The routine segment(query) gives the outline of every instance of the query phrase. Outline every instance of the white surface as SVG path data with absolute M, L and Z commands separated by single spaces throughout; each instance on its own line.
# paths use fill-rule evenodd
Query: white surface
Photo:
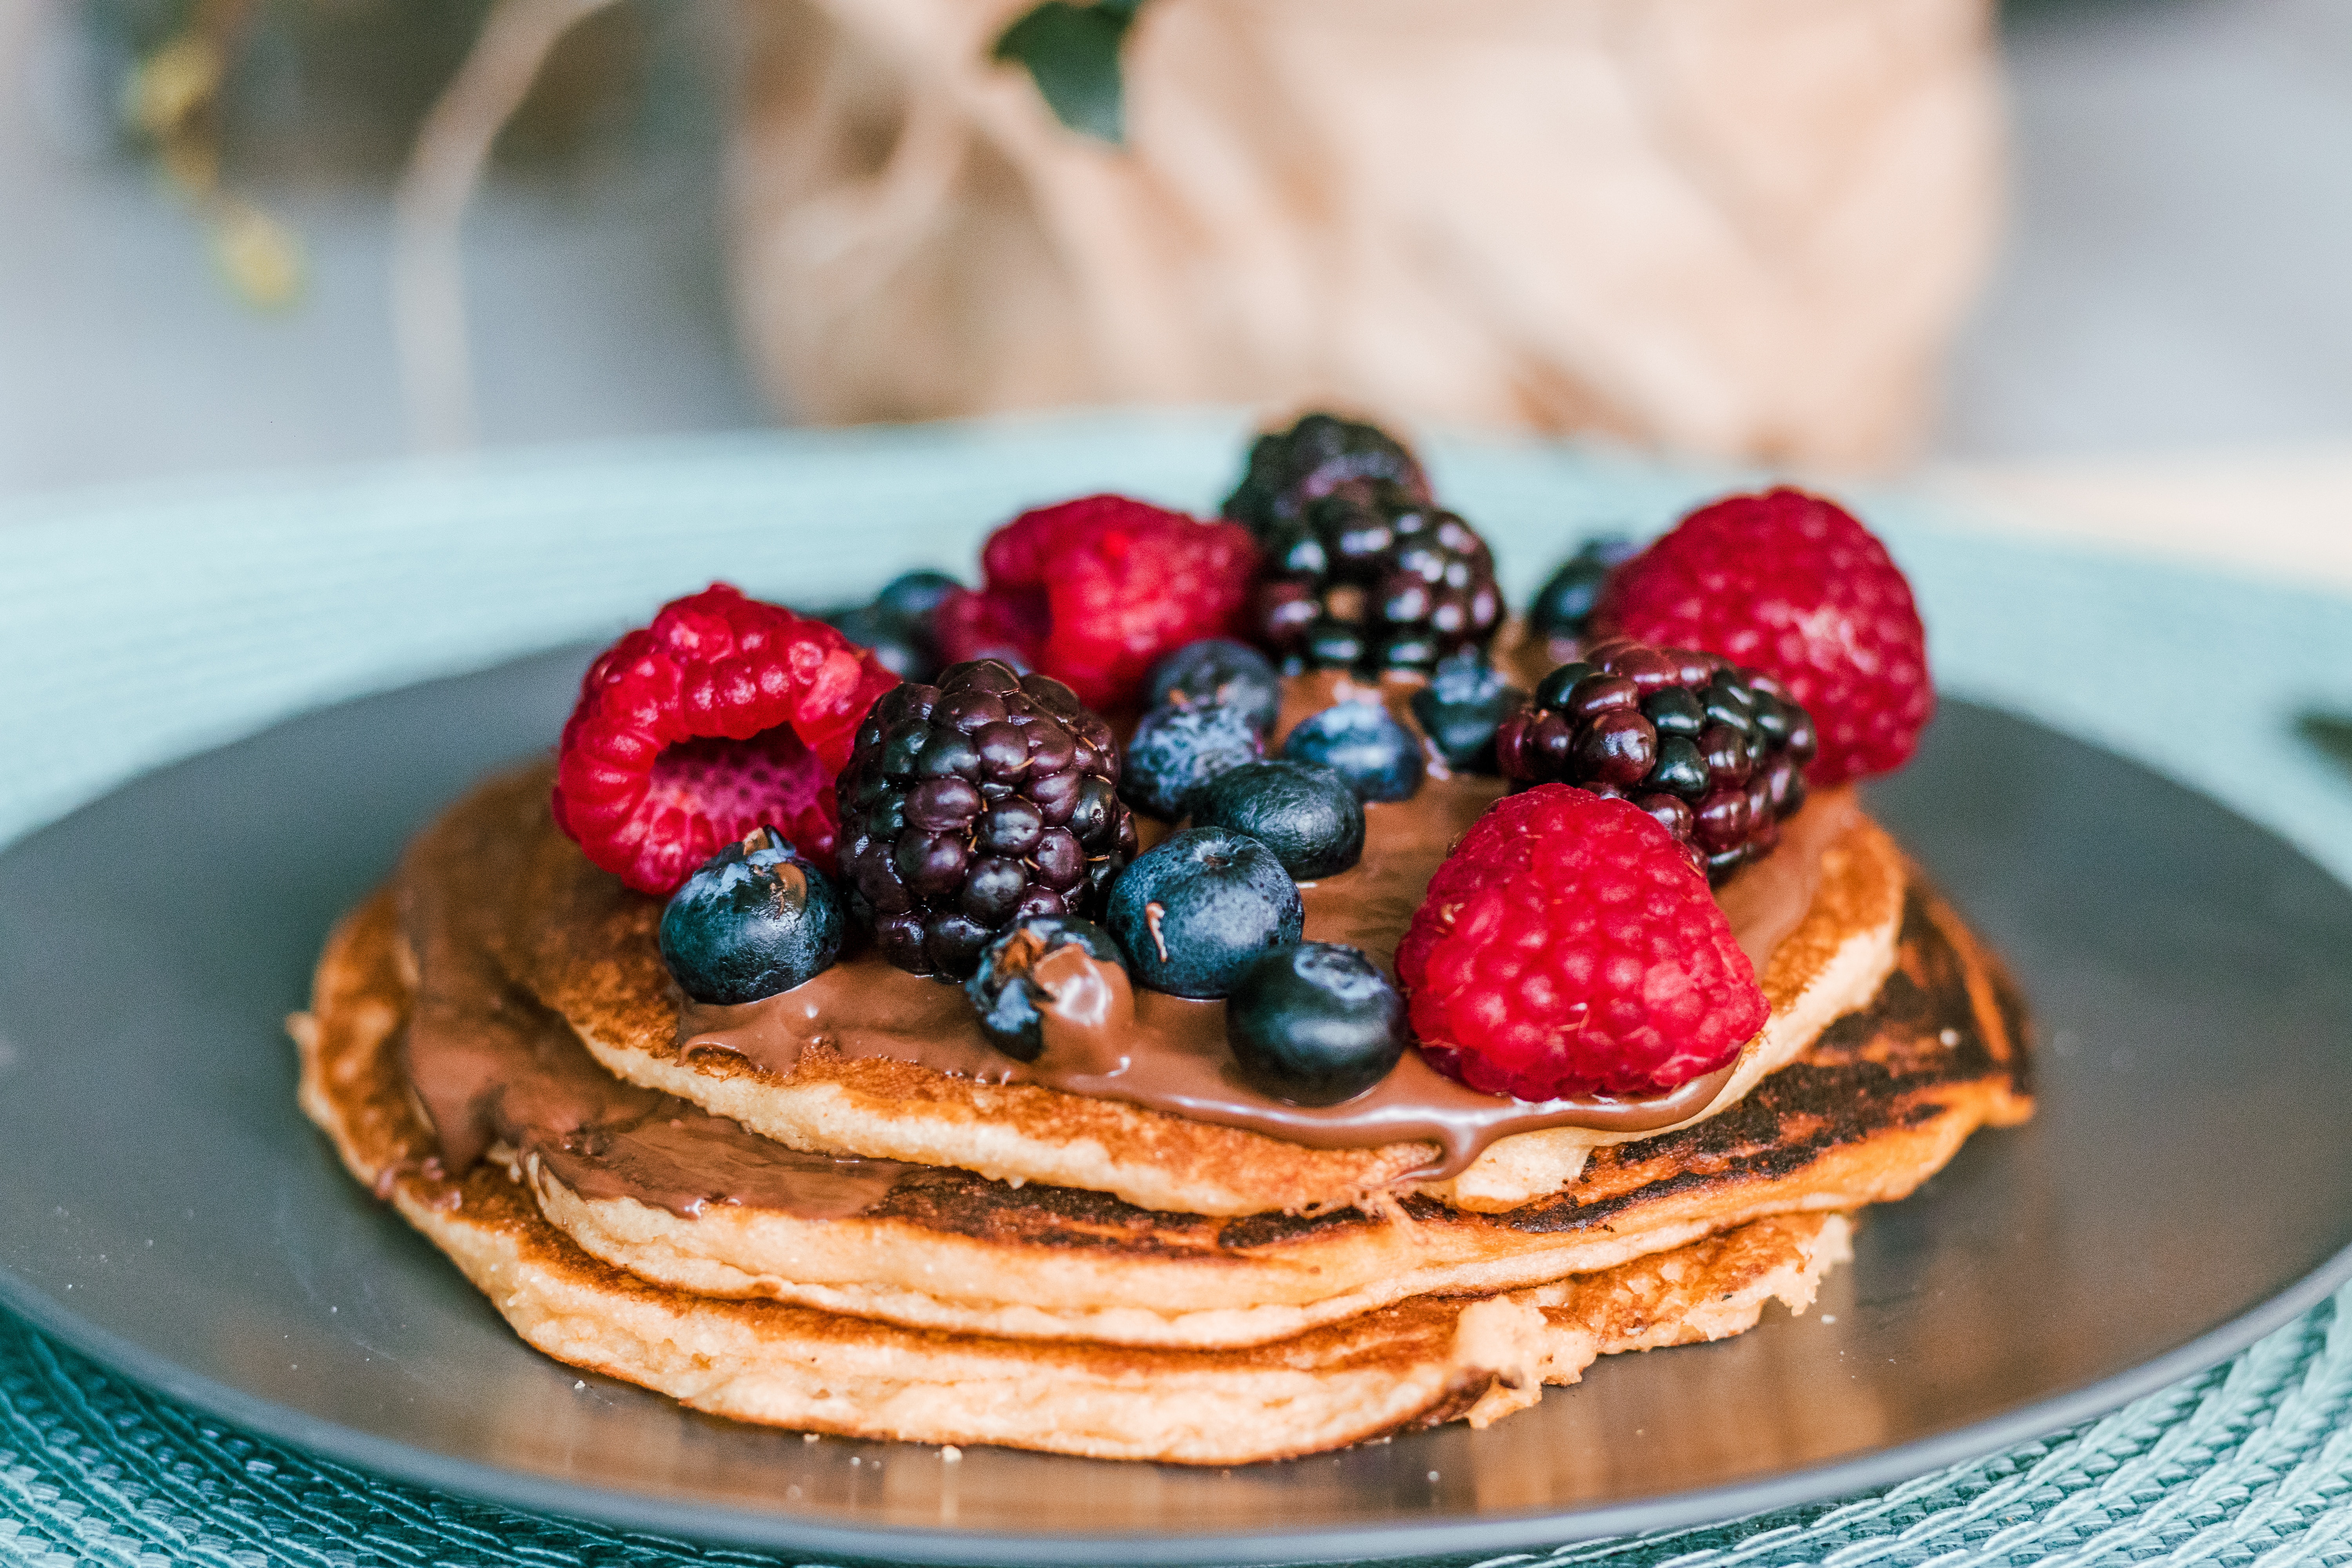
M 1994 283 L 1958 344 L 1937 456 L 1970 461 L 2352 437 L 2352 0 L 2038 0 L 2010 26 L 2016 113 L 2016 226 Z M 384 205 L 362 195 L 280 200 L 311 249 L 312 290 L 291 314 L 262 316 L 239 304 L 213 276 L 197 228 L 136 169 L 95 150 L 90 105 L 77 101 L 63 0 L 0 0 L 0 495 L 123 479 L 395 455 L 408 444 L 386 313 Z M 729 346 L 718 238 L 716 146 L 677 135 L 564 195 L 494 187 L 478 206 L 467 240 L 482 428 L 491 445 L 751 426 L 766 418 Z

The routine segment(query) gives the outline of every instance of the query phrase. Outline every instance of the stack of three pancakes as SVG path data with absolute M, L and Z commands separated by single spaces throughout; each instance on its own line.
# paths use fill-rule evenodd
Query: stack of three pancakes
M 1160 1109 L 928 1065 L 986 1053 L 961 992 L 854 957 L 767 1012 L 769 1027 L 718 1028 L 679 1003 L 654 941 L 661 907 L 590 866 L 551 821 L 543 767 L 489 783 L 418 838 L 392 886 L 351 914 L 327 945 L 311 1012 L 296 1017 L 304 1105 L 351 1168 L 446 1251 L 534 1347 L 719 1415 L 807 1431 L 1220 1465 L 1313 1452 L 1454 1418 L 1483 1425 L 1577 1377 L 1597 1356 L 1741 1332 L 1773 1298 L 1800 1311 L 1846 1249 L 1853 1211 L 1907 1194 L 1977 1128 L 2029 1115 L 2021 1009 L 1995 962 L 1843 790 L 1809 803 L 1773 857 L 1727 889 L 1722 901 L 1771 1002 L 1771 1019 L 1720 1084 L 1667 1127 L 1567 1126 L 1511 1133 L 1473 1151 L 1414 1140 L 1319 1148 Z M 1366 865 L 1313 889 L 1306 934 L 1390 956 L 1446 845 L 1501 787 L 1491 781 L 1433 780 L 1407 805 L 1371 807 Z

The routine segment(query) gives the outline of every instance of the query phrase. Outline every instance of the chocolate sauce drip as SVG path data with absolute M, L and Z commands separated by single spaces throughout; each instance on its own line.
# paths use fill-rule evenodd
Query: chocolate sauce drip
M 627 1197 L 692 1218 L 712 1204 L 740 1205 L 818 1220 L 853 1215 L 886 1197 L 910 1166 L 889 1161 L 833 1158 L 789 1150 L 680 1099 L 624 1083 L 598 1066 L 564 1020 L 511 984 L 493 956 L 494 928 L 502 914 L 496 890 L 514 886 L 539 816 L 545 784 L 535 776 L 526 785 L 498 784 L 422 835 L 407 856 L 398 882 L 404 933 L 416 966 L 416 986 L 404 1044 L 410 1078 L 442 1144 L 441 1165 L 454 1177 L 469 1169 L 496 1143 L 503 1143 L 587 1199 Z
M 566 1022 L 512 984 L 497 956 L 524 861 L 547 824 L 544 773 L 536 771 L 487 788 L 418 838 L 397 884 L 418 984 L 404 1044 L 410 1076 L 456 1175 L 502 1142 L 587 1198 L 629 1197 L 688 1216 L 730 1203 L 817 1219 L 852 1215 L 884 1198 L 914 1166 L 798 1153 L 685 1101 L 614 1079 L 586 1053 Z M 808 1047 L 900 1060 L 988 1082 L 1031 1082 L 1330 1149 L 1422 1141 L 1436 1147 L 1423 1179 L 1456 1174 L 1498 1137 L 1552 1126 L 1639 1133 L 1670 1126 L 1704 1110 L 1733 1071 L 1729 1067 L 1654 1099 L 1524 1102 L 1476 1092 L 1439 1075 L 1412 1051 L 1381 1086 L 1339 1107 L 1293 1107 L 1254 1089 L 1233 1071 L 1219 1004 L 1130 990 L 1123 973 L 1072 952 L 1046 980 L 1056 997 L 1038 1062 L 1018 1064 L 990 1047 L 961 988 L 914 977 L 874 957 L 850 958 L 795 990 L 740 1007 L 686 1006 L 677 1034 L 681 1056 L 723 1051 L 784 1077 Z M 1307 939 L 1358 945 L 1385 967 L 1450 845 L 1501 792 L 1498 780 L 1433 777 L 1411 802 L 1370 805 L 1366 857 L 1349 872 L 1302 887 Z M 1788 826 L 1781 848 L 1724 890 L 1721 900 L 1741 945 L 1760 971 L 1813 900 L 1822 851 L 1859 817 L 1849 790 L 1818 795 Z
M 909 976 L 873 956 L 846 960 L 796 990 L 733 1008 L 687 1004 L 677 1032 L 681 1056 L 723 1052 L 781 1078 L 791 1074 L 803 1050 L 818 1046 L 847 1057 L 898 1059 L 991 1083 L 1027 1083 L 1151 1109 L 1321 1148 L 1357 1148 L 1420 1141 L 1438 1145 L 1438 1158 L 1415 1175 L 1436 1180 L 1460 1173 L 1496 1138 L 1566 1125 L 1611 1132 L 1652 1132 L 1703 1111 L 1734 1073 L 1736 1063 L 1654 1097 L 1566 1099 L 1533 1103 L 1478 1092 L 1437 1073 L 1414 1051 L 1368 1093 L 1336 1107 L 1296 1107 L 1257 1091 L 1235 1072 L 1224 1037 L 1223 1005 L 1130 989 L 1119 971 L 1071 950 L 1056 956 L 1066 974 L 1037 977 L 1057 999 L 1045 1015 L 1045 1048 L 1034 1063 L 1019 1063 L 990 1047 L 961 989 Z M 1498 780 L 1431 779 L 1411 802 L 1370 805 L 1365 859 L 1347 874 L 1303 886 L 1307 939 L 1360 946 L 1385 969 L 1449 846 L 1502 791 Z M 1819 882 L 1821 854 L 1857 816 L 1850 792 L 1828 792 L 1791 820 L 1782 847 L 1725 891 L 1735 932 L 1760 972 L 1771 951 L 1802 919 Z

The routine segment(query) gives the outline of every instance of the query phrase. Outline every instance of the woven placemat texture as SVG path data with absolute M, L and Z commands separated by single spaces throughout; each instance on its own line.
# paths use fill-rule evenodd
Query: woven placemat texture
M 1206 508 L 1228 477 L 1244 422 L 1228 415 L 1187 415 L 698 441 L 17 501 L 0 525 L 0 843 L 33 829 L 138 773 L 318 705 L 612 631 L 718 575 L 803 604 L 855 595 L 908 565 L 967 565 L 980 532 L 1020 505 L 1107 487 Z M 1910 497 L 1864 498 L 1921 592 L 1941 684 L 2101 742 L 2224 800 L 2352 879 L 2352 776 L 2294 733 L 2305 710 L 2352 715 L 2352 602 L 2302 588 L 1979 531 Z M 1488 1563 L 2352 1563 L 2352 1288 L 2225 1363 L 2076 1429 L 1872 1493 L 1684 1532 L 1483 1559 Z M 142 1389 L 0 1313 L 0 1563 L 601 1564 L 764 1563 L 793 1560 L 637 1535 L 454 1499 L 328 1465 L 247 1436 Z M 1517 596 L 1587 531 L 1649 531 L 1738 476 L 1673 471 L 1557 447 L 1441 440 L 1431 452 L 1442 490 L 1492 536 Z

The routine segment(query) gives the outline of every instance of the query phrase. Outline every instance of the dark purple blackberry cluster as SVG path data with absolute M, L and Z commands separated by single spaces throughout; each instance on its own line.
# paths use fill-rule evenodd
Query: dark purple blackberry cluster
M 1427 673 L 1450 653 L 1486 645 L 1502 618 L 1502 602 L 1486 544 L 1464 520 L 1391 484 L 1349 484 L 1307 505 L 1298 523 L 1283 525 L 1261 540 L 1267 559 L 1253 601 L 1254 632 L 1292 670 L 1341 668 L 1372 675 L 1391 669 Z
M 1059 681 L 984 658 L 949 667 L 935 685 L 905 683 L 879 699 L 865 721 L 837 785 L 842 815 L 840 865 L 854 915 L 891 963 L 915 973 L 962 978 L 971 975 L 987 943 L 1017 921 L 1031 915 L 1096 917 L 1110 882 L 1135 854 L 1138 837 L 1128 808 L 1118 799 L 1118 758 L 1109 727 Z
M 1318 413 L 1254 445 L 1244 479 L 1224 504 L 1225 515 L 1251 528 L 1265 555 L 1250 614 L 1252 634 L 1293 673 L 1318 668 L 1430 672 L 1443 658 L 1468 646 L 1485 647 L 1501 620 L 1503 607 L 1487 544 L 1461 518 L 1434 505 L 1425 476 L 1410 450 L 1378 428 Z
M 1813 721 L 1775 679 L 1712 655 L 1612 640 L 1588 650 L 1583 659 L 1558 667 L 1538 685 L 1531 706 L 1504 721 L 1496 738 L 1502 772 L 1523 785 L 1557 781 L 1634 802 L 1684 843 L 1718 886 L 1776 846 L 1781 825 L 1805 800 L 1803 768 L 1818 749 Z
M 1419 500 L 1429 500 L 1432 493 L 1423 471 L 1410 449 L 1373 425 L 1343 420 L 1325 412 L 1305 415 L 1287 430 L 1263 435 L 1253 443 L 1243 480 L 1223 504 L 1223 516 L 1244 524 L 1263 539 L 1284 524 L 1298 522 L 1306 506 L 1346 484 L 1379 481 L 1392 484 Z

